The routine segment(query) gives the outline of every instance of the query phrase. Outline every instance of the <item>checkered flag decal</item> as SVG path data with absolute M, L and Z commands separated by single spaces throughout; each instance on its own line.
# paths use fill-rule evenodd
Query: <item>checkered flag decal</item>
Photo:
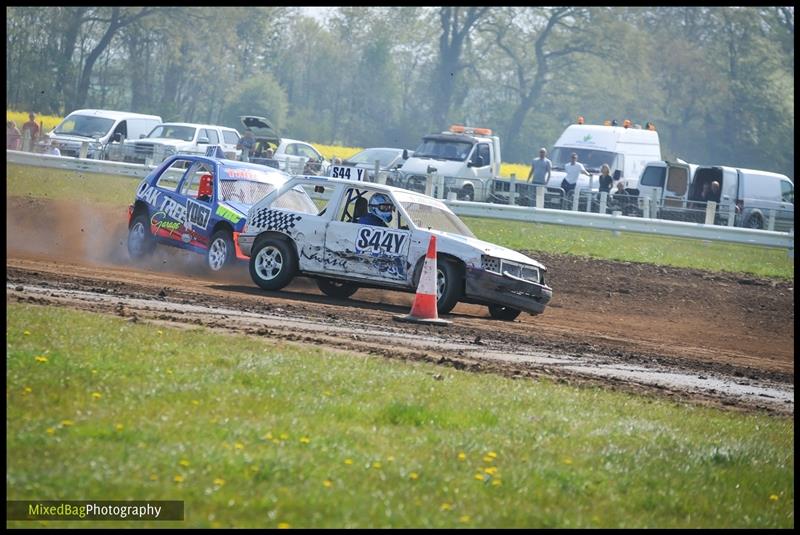
M 252 225 L 259 229 L 280 231 L 288 234 L 290 230 L 295 227 L 295 223 L 303 218 L 293 214 L 271 209 L 260 209 L 254 215 L 252 221 Z

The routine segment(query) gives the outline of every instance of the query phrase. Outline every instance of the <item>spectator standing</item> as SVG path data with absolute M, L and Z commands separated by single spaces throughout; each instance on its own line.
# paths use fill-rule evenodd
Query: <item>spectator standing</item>
M 255 137 L 251 129 L 247 129 L 244 134 L 237 146 L 237 148 L 242 150 L 241 161 L 249 162 L 251 151 L 253 151 L 256 142 Z
M 608 164 L 602 164 L 599 179 L 599 192 L 603 192 L 610 193 L 613 181 L 613 178 L 610 174 L 610 169 Z
M 571 158 L 571 162 L 565 165 L 564 167 L 566 175 L 562 181 L 561 187 L 566 193 L 575 189 L 580 174 L 583 174 L 587 176 L 591 176 L 582 164 L 578 162 L 578 157 L 576 153 L 572 153 Z
M 35 114 L 31 111 L 29 114 L 29 121 L 23 124 L 21 132 L 23 141 L 23 150 L 32 151 L 40 132 L 40 127 L 35 121 Z M 27 148 L 26 145 L 26 140 L 27 142 Z
M 12 150 L 19 150 L 21 146 L 22 135 L 17 127 L 15 122 L 11 120 L 7 120 L 7 149 Z
M 538 184 L 543 185 L 547 183 L 550 178 L 552 166 L 552 162 L 547 157 L 547 152 L 545 148 L 541 148 L 539 151 L 539 158 L 532 160 L 531 169 L 527 180 L 530 181 L 533 179 L 533 184 Z

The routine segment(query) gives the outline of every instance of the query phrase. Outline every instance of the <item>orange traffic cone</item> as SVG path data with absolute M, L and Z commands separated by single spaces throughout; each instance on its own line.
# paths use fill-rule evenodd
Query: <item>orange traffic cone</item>
M 438 318 L 437 301 L 437 272 L 436 249 L 436 235 L 431 235 L 427 252 L 422 269 L 414 301 L 410 313 L 404 316 L 394 316 L 394 320 L 416 323 L 445 325 L 452 322 Z

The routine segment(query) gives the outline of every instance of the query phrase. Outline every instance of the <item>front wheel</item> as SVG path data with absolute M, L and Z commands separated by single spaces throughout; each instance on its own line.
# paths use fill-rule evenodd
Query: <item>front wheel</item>
M 252 280 L 262 289 L 274 291 L 282 289 L 291 281 L 297 270 L 297 257 L 290 243 L 284 240 L 273 238 L 267 238 L 257 242 L 252 251 L 249 264 L 249 269 Z
M 492 318 L 500 320 L 508 321 L 512 321 L 520 315 L 521 311 L 517 309 L 506 306 L 493 304 L 488 306 L 489 312 Z
M 156 243 L 154 238 L 150 231 L 150 225 L 146 214 L 138 214 L 130 227 L 127 242 L 127 248 L 131 259 L 136 260 L 143 258 L 152 253 L 155 248 Z
M 206 255 L 207 264 L 210 269 L 215 272 L 222 270 L 226 266 L 230 265 L 235 257 L 235 250 L 232 236 L 230 232 L 225 230 L 217 230 L 212 237 Z
M 320 290 L 326 295 L 332 297 L 345 299 L 348 298 L 358 290 L 358 286 L 350 282 L 334 280 L 332 279 L 322 278 L 317 280 L 317 284 Z

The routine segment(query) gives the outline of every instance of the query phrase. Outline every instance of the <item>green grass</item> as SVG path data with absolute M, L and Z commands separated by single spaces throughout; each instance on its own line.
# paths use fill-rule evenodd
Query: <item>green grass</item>
M 598 258 L 721 271 L 749 273 L 765 277 L 794 278 L 794 264 L 785 250 L 772 248 L 627 233 L 615 236 L 609 231 L 581 228 L 464 217 L 465 221 L 478 237 L 487 241 L 515 249 L 587 256 Z M 133 200 L 140 179 L 39 168 L 7 163 L 7 196 L 26 196 L 89 201 L 126 206 Z
M 585 228 L 533 223 L 510 222 L 481 218 L 463 217 L 465 222 L 479 238 L 515 249 L 585 256 L 597 258 L 701 269 L 705 270 L 750 273 L 761 276 L 793 279 L 794 265 L 786 250 L 773 248 L 647 235 L 634 233 L 622 233 L 615 237 L 612 232 Z
M 187 519 L 180 526 L 295 527 L 369 526 L 420 527 L 792 527 L 794 498 L 793 419 L 735 413 L 603 390 L 469 373 L 427 364 L 385 360 L 250 337 L 217 334 L 200 328 L 181 330 L 136 324 L 103 315 L 11 303 L 7 307 L 7 499 L 185 499 Z M 36 526 L 40 523 L 7 522 L 7 526 Z M 116 528 L 138 523 L 107 523 Z M 77 525 L 50 521 L 49 526 Z

